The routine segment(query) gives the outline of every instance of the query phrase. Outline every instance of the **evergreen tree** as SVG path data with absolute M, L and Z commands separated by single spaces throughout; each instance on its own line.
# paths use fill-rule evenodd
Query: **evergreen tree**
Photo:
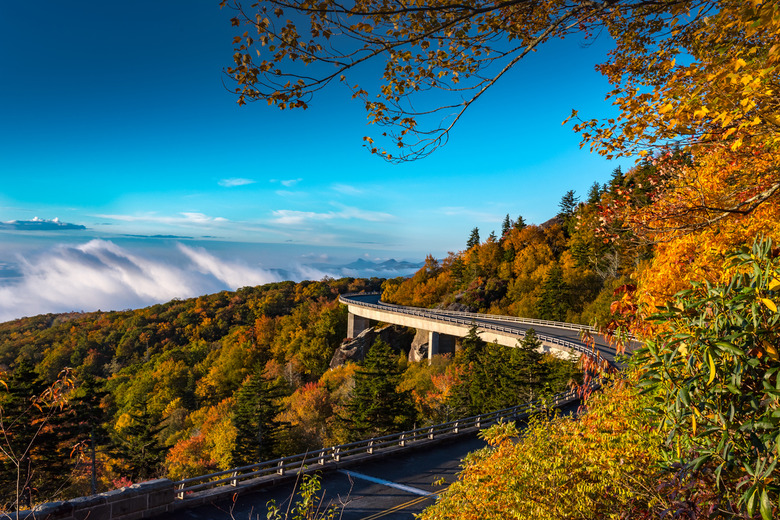
M 497 239 L 496 235 L 494 230 L 492 230 L 488 238 L 488 241 L 493 242 L 495 242 Z
M 567 238 L 571 236 L 575 230 L 576 221 L 574 217 L 578 207 L 579 202 L 579 198 L 575 196 L 575 190 L 568 190 L 561 199 L 559 206 L 560 210 L 557 216 L 561 219 L 565 235 Z
M 454 258 L 454 259 L 450 265 L 450 272 L 458 287 L 464 284 L 466 271 L 465 270 L 466 266 L 461 256 L 459 255 Z
M 99 382 L 92 376 L 87 374 L 83 378 L 82 382 L 70 400 L 69 424 L 74 436 L 85 448 L 84 458 L 88 461 L 90 469 L 91 493 L 97 494 L 97 477 L 96 454 L 98 447 L 109 443 L 109 438 L 103 422 L 103 411 L 100 407 L 101 402 L 108 394 L 104 385 Z
M 0 454 L 0 507 L 14 508 L 17 497 L 22 507 L 28 507 L 31 503 L 56 499 L 73 480 L 75 465 L 79 460 L 77 448 L 87 440 L 84 428 L 87 422 L 101 422 L 102 414 L 96 406 L 89 418 L 85 412 L 85 393 L 72 390 L 72 381 L 69 375 L 61 374 L 52 385 L 46 385 L 28 363 L 23 361 L 16 368 L 8 381 L 8 392 L 0 396 Z
M 519 402 L 526 401 L 536 398 L 543 389 L 543 385 L 547 378 L 547 372 L 546 367 L 542 362 L 544 355 L 540 350 L 542 343 L 533 328 L 529 328 L 526 333 L 522 341 L 519 341 L 517 347 L 513 350 L 514 364 L 518 379 L 518 392 Z
M 566 312 L 569 308 L 568 301 L 568 293 L 561 268 L 558 264 L 554 264 L 547 275 L 541 288 L 538 306 L 539 318 L 554 321 L 564 321 L 566 317 Z
M 502 235 L 501 233 L 502 238 L 505 238 L 511 229 L 512 227 L 512 222 L 510 218 L 509 214 L 507 214 L 502 224 Z
M 611 193 L 615 193 L 617 189 L 624 187 L 625 183 L 625 177 L 620 166 L 618 166 L 613 170 L 611 178 L 609 182 L 609 190 Z
M 469 333 L 460 342 L 461 348 L 457 351 L 454 362 L 461 370 L 461 381 L 452 390 L 449 398 L 451 407 L 457 416 L 466 416 L 478 413 L 478 403 L 474 400 L 479 401 L 479 381 L 473 376 L 482 358 L 481 354 L 485 350 L 486 342 L 478 336 L 476 324 L 470 328 Z
M 513 364 L 512 349 L 495 343 L 488 343 L 478 356 L 478 362 L 472 365 L 469 373 L 471 402 L 473 413 L 485 413 L 514 406 L 518 403 L 516 368 Z
M 451 391 L 450 404 L 458 416 L 465 416 L 494 411 L 514 406 L 542 393 L 546 379 L 546 370 L 542 362 L 543 354 L 537 350 L 541 345 L 533 330 L 529 330 L 524 339 L 516 348 L 505 347 L 494 343 L 487 343 L 477 335 L 476 328 L 472 328 L 469 333 L 462 341 L 462 348 L 456 356 L 455 362 L 461 369 L 461 382 Z
M 475 246 L 480 244 L 480 238 L 478 226 L 472 229 L 471 233 L 467 242 L 466 249 L 470 249 Z
M 30 506 L 34 487 L 33 475 L 37 467 L 36 455 L 40 453 L 40 443 L 48 439 L 40 439 L 46 417 L 42 410 L 35 406 L 33 400 L 45 390 L 45 386 L 30 364 L 22 360 L 15 368 L 11 376 L 7 381 L 7 391 L 0 394 L 0 409 L 2 413 L 0 427 L 0 456 L 0 509 L 13 510 Z
M 117 433 L 114 440 L 118 457 L 127 464 L 127 476 L 131 481 L 136 482 L 158 477 L 161 472 L 161 466 L 167 446 L 159 439 L 159 434 L 163 429 L 155 419 L 148 411 L 145 403 L 129 413 L 130 417 L 130 424 Z
M 514 223 L 513 227 L 518 230 L 521 230 L 526 227 L 526 223 L 521 214 Z
M 235 411 L 233 417 L 233 421 L 237 434 L 232 459 L 234 466 L 242 466 L 270 459 L 275 455 L 278 438 L 282 425 L 274 419 L 281 410 L 276 403 L 281 396 L 281 389 L 265 378 L 262 370 L 258 366 L 235 393 Z
M 601 197 L 602 193 L 601 188 L 598 182 L 594 182 L 589 191 L 588 196 L 587 202 L 590 204 L 596 204 L 600 202 Z
M 515 249 L 511 242 L 504 243 L 504 251 L 502 257 L 502 262 L 507 263 L 511 263 L 514 259 L 516 255 Z
M 388 344 L 378 338 L 369 350 L 359 369 L 355 374 L 354 386 L 351 397 L 347 405 L 347 415 L 344 419 L 349 429 L 351 441 L 385 435 L 393 432 L 402 431 L 412 428 L 416 421 L 416 412 L 410 391 L 397 391 L 402 378 L 402 372 L 397 363 L 395 354 Z
M 565 221 L 571 218 L 574 214 L 577 208 L 579 201 L 579 197 L 575 196 L 575 190 L 568 190 L 562 197 L 559 206 L 560 211 L 557 215 Z

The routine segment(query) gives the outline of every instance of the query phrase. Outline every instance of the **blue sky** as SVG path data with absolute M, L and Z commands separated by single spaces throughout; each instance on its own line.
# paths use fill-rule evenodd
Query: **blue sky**
M 395 166 L 384 162 L 362 148 L 362 136 L 380 133 L 368 125 L 361 104 L 338 84 L 315 99 L 308 111 L 280 111 L 260 103 L 239 107 L 224 86 L 223 68 L 232 62 L 230 12 L 218 8 L 218 1 L 184 0 L 117 2 L 93 1 L 51 1 L 3 2 L 0 11 L 0 222 L 57 219 L 87 228 L 38 231 L 0 230 L 0 264 L 29 282 L 36 268 L 98 239 L 106 251 L 115 245 L 128 255 L 170 263 L 187 249 L 250 269 L 289 268 L 315 258 L 336 263 L 357 258 L 419 260 L 428 252 L 438 257 L 463 248 L 471 227 L 498 231 L 505 213 L 539 224 L 555 215 L 559 199 L 569 188 L 584 196 L 593 181 L 605 182 L 617 164 L 579 149 L 579 137 L 562 123 L 574 107 L 585 117 L 610 115 L 611 107 L 603 100 L 609 86 L 592 68 L 605 55 L 606 38 L 586 47 L 578 40 L 552 42 L 521 64 L 473 106 L 453 132 L 449 144 L 424 160 Z M 62 307 L 41 305 L 41 312 Z M 33 298 L 26 313 L 36 312 Z M 108 297 L 102 308 L 113 307 Z

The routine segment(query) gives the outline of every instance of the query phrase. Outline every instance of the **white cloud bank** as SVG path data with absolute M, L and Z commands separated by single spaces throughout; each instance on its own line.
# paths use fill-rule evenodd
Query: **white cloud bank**
M 110 310 L 141 307 L 178 298 L 186 298 L 229 289 L 278 281 L 282 278 L 274 272 L 219 259 L 201 248 L 193 248 L 180 244 L 174 258 L 167 260 L 151 258 L 128 250 L 106 240 L 94 240 L 76 247 L 59 246 L 33 259 L 20 259 L 21 276 L 10 283 L 0 286 L 0 321 L 51 312 Z
M 235 187 L 248 185 L 256 183 L 256 181 L 251 179 L 243 178 L 229 178 L 225 179 L 221 179 L 218 184 L 223 187 Z

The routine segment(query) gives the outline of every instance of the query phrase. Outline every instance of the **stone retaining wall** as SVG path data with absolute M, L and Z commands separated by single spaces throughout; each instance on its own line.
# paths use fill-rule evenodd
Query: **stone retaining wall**
M 174 482 L 164 478 L 140 483 L 127 487 L 87 497 L 81 497 L 66 501 L 47 503 L 30 510 L 19 512 L 19 520 L 133 520 L 157 516 L 174 510 Z M 16 513 L 6 513 L 9 518 L 16 519 Z

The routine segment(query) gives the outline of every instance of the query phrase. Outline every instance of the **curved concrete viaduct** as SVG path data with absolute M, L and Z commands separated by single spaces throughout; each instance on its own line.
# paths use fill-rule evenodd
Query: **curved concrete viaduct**
M 443 334 L 459 337 L 465 337 L 472 326 L 476 325 L 479 336 L 486 341 L 512 347 L 524 338 L 528 329 L 533 328 L 543 345 L 543 350 L 560 355 L 567 355 L 572 352 L 577 353 L 593 353 L 594 349 L 599 356 L 610 363 L 615 363 L 615 350 L 594 334 L 595 344 L 593 348 L 586 346 L 581 338 L 582 331 L 592 331 L 591 327 L 539 320 L 531 320 L 506 316 L 458 312 L 434 309 L 426 309 L 388 304 L 380 301 L 380 294 L 343 294 L 339 300 L 349 308 L 348 337 L 353 338 L 368 327 L 370 320 L 415 328 L 429 332 L 429 358 L 437 353 L 438 335 Z

